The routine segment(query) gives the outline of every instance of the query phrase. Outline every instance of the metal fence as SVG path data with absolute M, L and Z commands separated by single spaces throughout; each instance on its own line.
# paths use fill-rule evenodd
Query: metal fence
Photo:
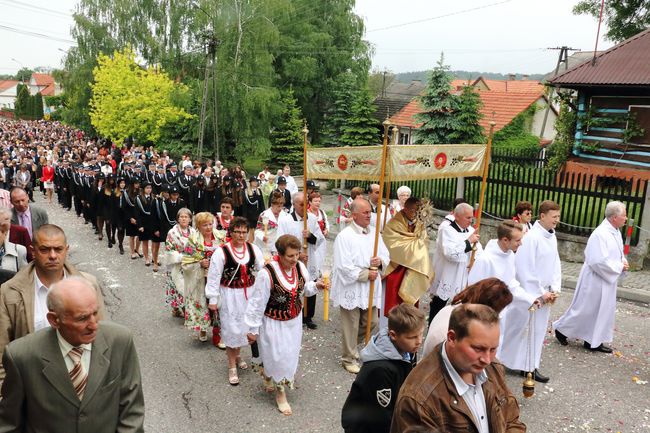
M 558 229 L 559 232 L 587 237 L 602 221 L 606 204 L 614 199 L 625 203 L 629 218 L 634 218 L 635 226 L 641 226 L 641 218 L 649 184 L 646 180 L 633 178 L 623 179 L 591 174 L 555 172 L 547 169 L 547 158 L 545 152 L 532 155 L 528 152 L 494 151 L 492 155 L 488 176 L 483 210 L 488 217 L 499 219 L 510 219 L 513 215 L 516 203 L 523 200 L 531 202 L 535 210 L 543 200 L 553 200 L 561 206 L 562 222 Z M 391 197 L 396 199 L 396 190 L 401 185 L 406 185 L 411 188 L 413 196 L 430 199 L 434 207 L 440 209 L 451 209 L 454 200 L 457 196 L 464 197 L 472 205 L 479 202 L 481 177 L 465 178 L 464 187 L 458 188 L 458 179 L 454 178 L 407 182 L 393 182 L 390 186 Z M 346 181 L 346 188 L 357 186 L 367 187 L 369 182 Z M 631 245 L 637 245 L 639 238 L 639 229 L 632 234 Z

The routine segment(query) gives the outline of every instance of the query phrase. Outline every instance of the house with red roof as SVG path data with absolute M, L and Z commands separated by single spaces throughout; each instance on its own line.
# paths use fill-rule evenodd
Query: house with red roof
M 30 87 L 30 93 L 33 94 L 40 92 L 42 96 L 53 96 L 61 94 L 61 89 L 59 85 L 55 81 L 53 76 L 48 74 L 33 72 L 29 83 Z
M 557 111 L 551 106 L 546 116 L 546 109 L 549 105 L 545 93 L 545 85 L 533 80 L 491 80 L 480 77 L 472 81 L 464 80 L 452 80 L 451 85 L 453 92 L 460 92 L 464 86 L 471 85 L 478 92 L 483 105 L 481 109 L 482 118 L 480 124 L 487 133 L 490 122 L 495 121 L 495 132 L 506 126 L 518 115 L 534 105 L 538 107 L 534 115 L 531 125 L 531 133 L 540 137 L 541 141 L 548 143 L 555 137 L 554 123 L 557 118 Z M 389 122 L 399 127 L 399 135 L 398 144 L 412 144 L 414 131 L 422 125 L 415 117 L 424 110 L 419 101 L 419 97 L 415 97 L 400 111 L 389 118 Z M 544 125 L 544 116 L 548 117 Z
M 15 100 L 17 93 L 17 87 L 20 81 L 15 80 L 0 80 L 0 110 L 6 108 L 13 109 Z
M 560 89 L 569 89 L 577 94 L 576 108 L 578 117 L 572 158 L 567 162 L 565 170 L 569 172 L 584 172 L 622 178 L 636 177 L 650 179 L 650 104 L 650 28 L 598 54 L 549 79 L 549 84 Z

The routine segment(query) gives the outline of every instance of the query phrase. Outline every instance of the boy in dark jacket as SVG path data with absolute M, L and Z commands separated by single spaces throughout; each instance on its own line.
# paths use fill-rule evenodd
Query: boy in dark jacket
M 342 425 L 346 433 L 389 433 L 393 411 L 400 387 L 412 369 L 413 354 L 417 352 L 421 345 L 425 323 L 425 315 L 415 306 L 408 304 L 401 304 L 391 309 L 388 316 L 388 329 L 383 329 L 371 339 L 360 355 L 363 365 L 353 384 L 342 410 Z

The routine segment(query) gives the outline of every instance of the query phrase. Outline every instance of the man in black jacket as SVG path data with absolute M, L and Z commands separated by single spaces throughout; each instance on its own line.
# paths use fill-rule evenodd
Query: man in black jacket
M 426 316 L 415 306 L 404 303 L 393 308 L 388 314 L 388 328 L 381 329 L 370 341 L 360 354 L 363 364 L 353 384 L 342 410 L 342 425 L 346 433 L 389 433 L 394 406 L 401 386 L 412 369 L 414 362 L 414 354 L 421 347 Z

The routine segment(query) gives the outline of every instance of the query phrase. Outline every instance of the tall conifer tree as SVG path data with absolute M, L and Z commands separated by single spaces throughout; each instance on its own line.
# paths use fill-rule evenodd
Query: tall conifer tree
M 289 164 L 294 168 L 296 172 L 301 171 L 303 156 L 303 147 L 304 139 L 302 130 L 303 126 L 301 111 L 294 96 L 293 90 L 291 89 L 283 93 L 280 103 L 282 110 L 275 128 L 271 131 L 271 155 L 270 162 L 273 167 L 278 168 L 285 164 Z

